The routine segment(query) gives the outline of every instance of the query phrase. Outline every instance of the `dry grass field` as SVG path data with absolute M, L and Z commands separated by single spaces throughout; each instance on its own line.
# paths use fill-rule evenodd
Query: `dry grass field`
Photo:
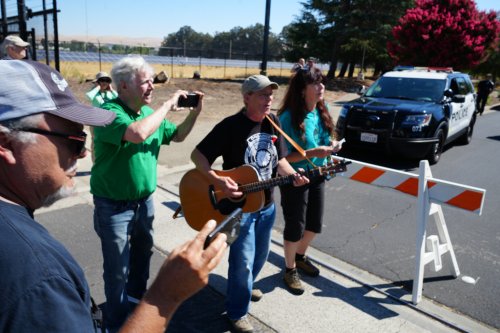
M 202 67 L 201 79 L 192 79 L 193 72 L 200 69 L 194 66 L 176 66 L 172 69 L 169 65 L 153 65 L 155 72 L 165 71 L 171 78 L 169 82 L 164 84 L 155 84 L 155 88 L 152 107 L 157 107 L 178 89 L 192 91 L 197 90 L 205 93 L 204 104 L 204 109 L 200 117 L 209 120 L 220 119 L 224 116 L 234 113 L 242 107 L 242 99 L 240 90 L 243 79 L 250 75 L 259 73 L 258 69 L 233 68 L 213 67 Z M 90 103 L 86 100 L 85 93 L 93 87 L 91 81 L 99 70 L 99 63 L 69 62 L 61 62 L 61 72 L 68 81 L 75 95 L 83 102 Z M 369 80 L 362 82 L 351 79 L 336 79 L 326 83 L 327 88 L 325 94 L 326 101 L 331 102 L 337 99 L 347 92 L 351 92 L 362 84 L 372 84 Z M 273 108 L 278 108 L 284 94 L 290 75 L 289 70 L 272 69 L 267 72 L 269 77 L 280 84 L 280 88 L 275 94 Z M 168 115 L 174 120 L 181 119 L 185 116 L 182 111 Z M 101 69 L 110 73 L 112 63 L 103 63 Z M 172 71 L 174 75 L 170 76 Z
M 192 78 L 195 71 L 199 72 L 202 78 L 219 79 L 226 79 L 243 78 L 255 74 L 259 74 L 260 70 L 256 68 L 243 68 L 212 66 L 200 66 L 185 65 L 155 64 L 151 64 L 156 73 L 164 70 L 170 78 Z M 102 63 L 100 68 L 98 62 L 61 62 L 61 72 L 65 78 L 70 78 L 82 82 L 93 79 L 96 73 L 100 71 L 105 71 L 109 73 L 111 71 L 112 63 Z M 280 76 L 289 77 L 290 73 L 288 69 L 268 69 L 268 76 Z

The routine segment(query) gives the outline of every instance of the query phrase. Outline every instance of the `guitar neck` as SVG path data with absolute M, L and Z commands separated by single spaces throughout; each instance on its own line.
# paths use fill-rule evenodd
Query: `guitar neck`
M 282 176 L 263 181 L 255 182 L 239 186 L 239 190 L 245 193 L 251 193 L 260 191 L 268 189 L 277 186 L 292 184 L 294 179 L 294 175 L 290 175 L 286 176 Z M 322 174 L 322 169 L 323 168 L 319 167 L 314 169 L 305 171 L 301 174 L 310 178 L 318 176 Z

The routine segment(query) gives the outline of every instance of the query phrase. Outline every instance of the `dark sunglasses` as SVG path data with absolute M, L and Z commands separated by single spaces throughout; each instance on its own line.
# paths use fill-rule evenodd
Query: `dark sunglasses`
M 99 83 L 101 82 L 110 83 L 113 81 L 111 79 L 103 78 L 104 79 L 100 79 L 96 82 L 100 82 Z
M 45 135 L 60 137 L 71 141 L 74 148 L 74 152 L 77 156 L 81 156 L 86 150 L 85 146 L 87 134 L 84 132 L 82 132 L 77 135 L 71 135 L 50 131 L 45 130 L 36 128 L 21 128 L 19 129 L 15 129 L 15 131 L 29 132 L 38 134 Z

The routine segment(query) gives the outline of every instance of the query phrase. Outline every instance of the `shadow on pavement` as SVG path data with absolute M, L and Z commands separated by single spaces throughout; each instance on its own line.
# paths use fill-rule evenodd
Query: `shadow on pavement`
M 366 287 L 347 288 L 321 276 L 317 277 L 300 276 L 303 281 L 319 290 L 313 293 L 314 296 L 321 297 L 326 297 L 337 298 L 365 313 L 379 320 L 399 316 L 399 314 L 386 308 L 381 304 L 388 303 L 392 304 L 395 302 L 385 298 L 375 298 L 365 295 L 371 290 Z M 256 287 L 262 290 L 264 294 L 272 291 L 276 288 L 285 288 L 284 282 L 282 281 L 283 271 L 279 273 L 272 275 L 256 282 Z M 275 253 L 271 252 L 268 259 L 268 264 L 272 264 L 282 268 L 284 264 L 282 256 Z
M 219 293 L 210 287 L 206 287 L 182 304 L 176 312 L 166 332 L 168 333 L 201 332 L 230 332 L 230 325 L 225 314 L 224 301 L 224 296 Z

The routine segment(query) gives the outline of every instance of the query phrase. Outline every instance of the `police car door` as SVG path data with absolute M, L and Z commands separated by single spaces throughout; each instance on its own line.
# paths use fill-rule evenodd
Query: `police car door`
M 465 127 L 468 126 L 470 115 L 469 116 L 470 111 L 468 107 L 469 101 L 467 101 L 467 86 L 465 81 L 463 78 L 457 77 L 458 78 L 453 78 L 450 84 L 450 88 L 453 90 L 454 96 L 464 96 L 466 101 L 460 101 L 452 97 L 451 108 L 451 112 L 449 122 L 448 137 L 452 136 Z

